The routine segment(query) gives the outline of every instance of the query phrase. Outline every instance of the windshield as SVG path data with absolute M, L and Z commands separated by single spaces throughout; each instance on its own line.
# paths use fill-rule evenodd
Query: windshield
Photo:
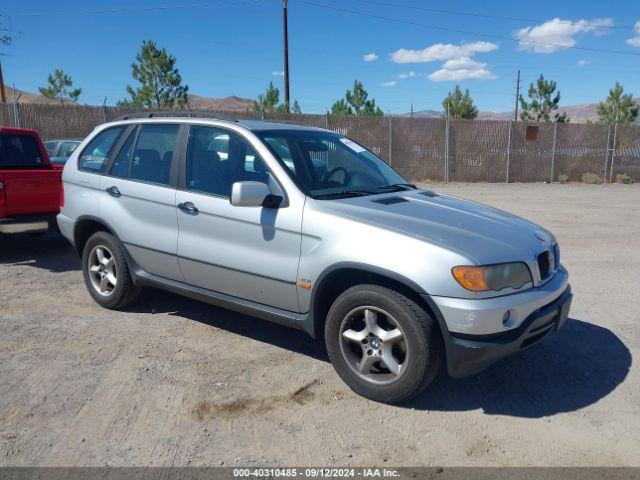
M 257 133 L 289 172 L 291 176 L 304 193 L 316 198 L 335 198 L 347 196 L 382 193 L 396 187 L 400 189 L 415 188 L 405 180 L 373 153 L 346 137 L 331 132 L 311 131 L 274 131 Z

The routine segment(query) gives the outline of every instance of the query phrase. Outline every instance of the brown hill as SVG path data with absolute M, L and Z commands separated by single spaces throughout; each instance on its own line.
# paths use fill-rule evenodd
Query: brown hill
M 252 110 L 254 101 L 251 99 L 243 98 L 235 96 L 231 96 L 224 98 L 218 98 L 204 97 L 196 95 L 188 95 L 188 99 L 189 107 L 193 110 L 212 110 L 235 111 L 245 111 Z
M 19 103 L 30 104 L 36 103 L 53 104 L 58 104 L 61 102 L 59 100 L 48 98 L 36 93 L 31 93 L 15 89 L 15 97 Z M 14 98 L 14 91 L 11 87 L 5 86 L 6 101 L 9 103 L 12 103 Z M 72 103 L 76 103 L 69 100 L 65 100 L 64 103 L 67 104 Z

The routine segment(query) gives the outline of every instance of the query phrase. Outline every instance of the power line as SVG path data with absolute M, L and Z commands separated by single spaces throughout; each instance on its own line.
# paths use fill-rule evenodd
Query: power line
M 30 12 L 14 13 L 10 16 L 21 17 L 34 17 L 55 16 L 78 15 L 94 15 L 114 13 L 129 13 L 140 12 L 163 11 L 178 9 L 204 8 L 208 7 L 240 5 L 249 4 L 264 3 L 266 0 L 239 0 L 231 2 L 211 2 L 188 4 L 143 7 L 133 8 L 114 8 L 95 10 L 73 11 L 37 12 Z
M 562 48 L 563 49 L 569 48 L 587 51 L 625 55 L 640 56 L 640 53 L 624 51 L 574 46 L 570 46 L 548 43 L 525 41 L 512 37 L 463 30 L 421 23 L 395 18 L 389 17 L 348 9 L 318 3 L 307 0 L 297 0 L 298 2 L 313 6 L 366 17 L 387 21 L 437 30 L 476 36 L 510 41 L 528 45 Z
M 380 1 L 376 0 L 356 0 L 361 2 L 385 6 L 403 8 L 421 11 L 436 13 L 484 18 L 522 22 L 541 22 L 559 24 L 578 25 L 590 27 L 624 29 L 634 29 L 635 25 L 610 25 L 560 20 L 553 19 L 549 20 L 530 18 L 502 16 L 477 13 L 440 9 L 429 8 L 418 6 L 407 5 Z

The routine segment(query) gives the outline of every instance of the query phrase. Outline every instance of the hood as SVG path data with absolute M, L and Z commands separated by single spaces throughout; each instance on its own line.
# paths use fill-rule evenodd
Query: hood
M 357 197 L 337 200 L 317 201 L 320 209 L 327 210 L 331 213 L 423 240 L 469 257 L 480 264 L 486 264 L 510 261 L 530 261 L 543 251 L 551 249 L 555 239 L 551 233 L 533 223 L 511 214 L 491 207 L 458 198 L 422 190 L 412 190 L 381 195 Z

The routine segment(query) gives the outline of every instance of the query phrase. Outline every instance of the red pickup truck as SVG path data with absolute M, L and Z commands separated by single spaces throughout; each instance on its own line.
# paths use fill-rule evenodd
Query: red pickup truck
M 63 197 L 61 180 L 62 170 L 53 166 L 41 140 L 35 131 L 15 128 L 0 127 L 0 234 L 17 233 L 40 233 L 55 225 L 55 217 L 59 210 L 61 201 Z

